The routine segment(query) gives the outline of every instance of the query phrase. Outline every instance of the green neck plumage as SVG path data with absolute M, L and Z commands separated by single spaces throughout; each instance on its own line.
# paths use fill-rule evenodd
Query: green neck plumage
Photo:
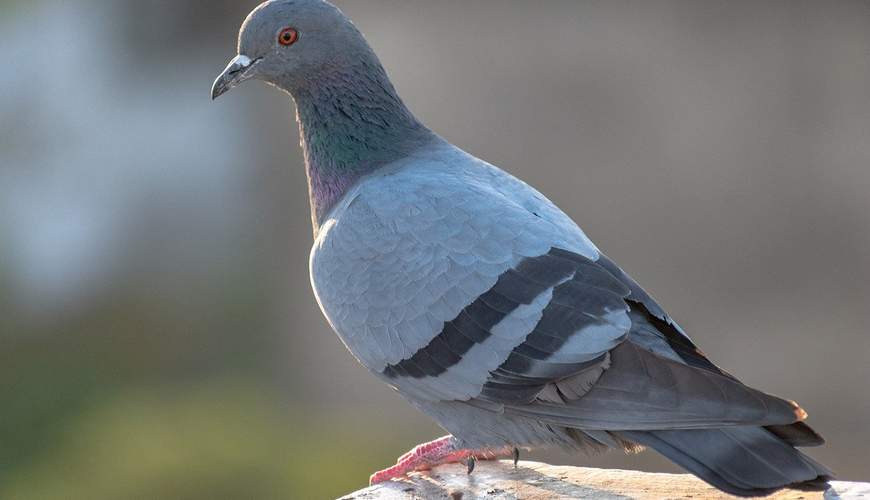
M 294 92 L 308 178 L 312 217 L 316 233 L 326 214 L 361 177 L 405 156 L 436 137 L 410 113 L 396 93 L 377 59 L 371 53 L 372 59 L 366 58 L 351 65 L 325 68 L 307 88 Z

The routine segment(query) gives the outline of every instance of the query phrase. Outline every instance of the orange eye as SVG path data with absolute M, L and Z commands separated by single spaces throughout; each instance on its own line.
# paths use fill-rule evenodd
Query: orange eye
M 298 34 L 296 30 L 292 28 L 284 28 L 279 34 L 278 39 L 281 44 L 286 46 L 294 43 L 298 38 Z

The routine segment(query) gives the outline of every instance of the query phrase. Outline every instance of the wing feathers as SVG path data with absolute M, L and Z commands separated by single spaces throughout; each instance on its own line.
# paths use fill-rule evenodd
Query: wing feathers
M 542 317 L 521 343 L 516 346 L 504 362 L 492 372 L 479 397 L 491 402 L 516 404 L 529 403 L 550 384 L 577 375 L 576 383 L 563 383 L 572 400 L 585 392 L 598 376 L 588 370 L 601 365 L 608 351 L 624 340 L 629 331 L 630 321 L 627 316 L 628 306 L 623 299 L 629 293 L 628 289 L 606 270 L 587 258 L 558 248 L 552 248 L 548 253 L 521 263 L 513 273 L 538 284 L 553 286 L 552 296 L 543 311 Z
M 387 367 L 382 374 L 390 378 L 408 377 L 432 384 L 433 389 L 463 375 L 455 372 L 472 349 L 483 349 L 505 319 L 536 301 L 542 308 L 526 334 L 489 374 L 476 398 L 483 402 L 505 405 L 504 412 L 570 428 L 596 430 L 628 430 L 701 428 L 722 425 L 756 424 L 773 426 L 771 432 L 801 442 L 814 442 L 816 436 L 801 427 L 788 427 L 805 416 L 793 403 L 750 389 L 717 368 L 666 317 L 658 318 L 656 303 L 634 302 L 633 298 L 644 299 L 645 292 L 626 276 L 579 255 L 553 247 L 548 253 L 524 259 L 498 276 L 495 284 L 448 321 L 427 345 L 405 360 Z M 660 356 L 631 341 L 632 321 L 646 321 L 674 350 L 673 358 Z M 488 363 L 500 358 L 495 350 L 486 359 Z
M 579 429 L 628 430 L 698 428 L 726 425 L 754 424 L 767 425 L 789 424 L 800 420 L 803 416 L 802 411 L 793 403 L 756 391 L 725 377 L 657 356 L 628 341 L 611 351 L 611 366 L 600 377 L 591 389 L 576 400 L 556 402 L 549 399 L 522 406 L 507 405 L 504 412 Z

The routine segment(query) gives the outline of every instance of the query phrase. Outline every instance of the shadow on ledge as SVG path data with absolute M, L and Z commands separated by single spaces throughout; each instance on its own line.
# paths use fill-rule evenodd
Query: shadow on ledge
M 479 462 L 472 475 L 468 476 L 464 465 L 450 464 L 439 466 L 430 471 L 415 472 L 407 477 L 365 489 L 346 496 L 340 500 L 559 500 L 573 499 L 596 500 L 651 500 L 680 499 L 703 500 L 740 498 L 723 493 L 690 475 L 651 473 L 549 465 L 535 462 L 520 462 L 516 469 L 509 461 Z M 765 498 L 773 500 L 870 500 L 870 484 L 835 481 L 826 493 L 784 490 Z

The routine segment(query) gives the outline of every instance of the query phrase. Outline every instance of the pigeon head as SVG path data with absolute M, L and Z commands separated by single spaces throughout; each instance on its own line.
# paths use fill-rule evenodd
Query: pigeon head
M 247 17 L 240 31 L 237 55 L 213 84 L 211 95 L 215 98 L 248 79 L 259 79 L 285 90 L 294 97 L 309 184 L 309 191 L 315 232 L 331 207 L 363 176 L 402 158 L 437 139 L 408 110 L 396 93 L 379 60 L 360 32 L 336 7 L 323 0 L 270 0 L 260 5 Z
M 283 89 L 292 94 L 316 84 L 319 78 L 332 70 L 374 57 L 373 53 L 360 32 L 334 5 L 322 0 L 270 0 L 260 5 L 251 12 L 241 27 L 238 43 L 238 54 L 215 81 L 211 91 L 213 99 L 249 79 L 259 79 Z

